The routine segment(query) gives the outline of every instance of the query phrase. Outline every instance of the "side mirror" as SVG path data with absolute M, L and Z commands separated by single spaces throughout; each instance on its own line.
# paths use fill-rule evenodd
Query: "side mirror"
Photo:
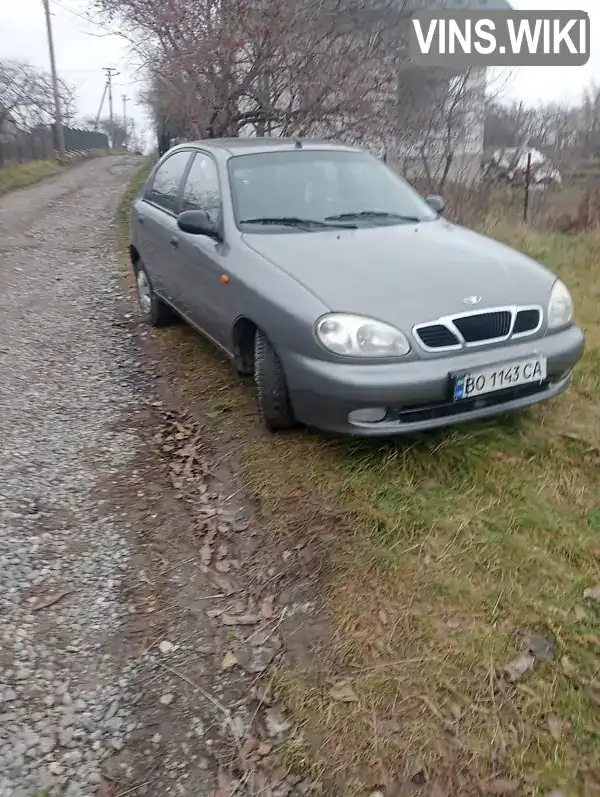
M 431 195 L 426 198 L 426 201 L 438 215 L 443 215 L 445 208 L 445 200 L 441 196 L 437 195 Z
M 214 240 L 221 241 L 222 237 L 217 227 L 206 213 L 200 210 L 187 210 L 178 215 L 177 221 L 178 227 L 184 232 L 195 235 L 202 235 L 213 238 Z

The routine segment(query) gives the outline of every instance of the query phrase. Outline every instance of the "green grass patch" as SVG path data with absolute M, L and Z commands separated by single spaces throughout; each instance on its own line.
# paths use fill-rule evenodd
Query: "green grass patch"
M 599 241 L 592 237 L 568 238 L 512 230 L 513 242 L 560 274 L 574 291 L 578 319 L 587 331 L 587 353 L 567 394 L 553 402 L 492 423 L 464 426 L 431 435 L 385 442 L 328 442 L 313 437 L 259 440 L 245 453 L 244 470 L 260 497 L 282 514 L 287 500 L 326 506 L 348 520 L 324 539 L 332 571 L 324 586 L 331 612 L 332 636 L 321 661 L 335 677 L 349 677 L 360 701 L 349 706 L 334 704 L 322 688 L 317 698 L 312 673 L 290 670 L 280 695 L 320 742 L 316 757 L 344 779 L 375 772 L 382 765 L 387 773 L 406 773 L 417 761 L 424 762 L 431 777 L 458 789 L 459 775 L 473 782 L 498 772 L 519 782 L 520 794 L 543 794 L 545 790 L 590 787 L 600 774 L 600 604 L 583 598 L 584 590 L 600 582 L 600 326 L 600 285 L 595 277 Z M 553 642 L 553 659 L 538 664 L 515 685 L 504 682 L 500 670 L 519 653 L 518 629 L 532 630 Z
M 68 154 L 64 159 L 58 157 L 40 160 L 34 160 L 19 164 L 13 164 L 0 168 L 0 195 L 10 191 L 29 186 L 60 173 L 65 169 L 75 166 L 83 161 L 79 159 L 70 160 Z M 127 150 L 99 150 L 88 154 L 87 159 L 124 153 Z
M 30 161 L 22 164 L 10 165 L 0 169 L 0 194 L 27 186 L 38 182 L 48 177 L 58 174 L 64 169 L 66 165 L 56 158 L 51 159 Z
M 336 794 L 367 794 L 388 778 L 405 776 L 419 766 L 451 794 L 486 793 L 482 783 L 501 775 L 517 784 L 515 794 L 542 795 L 559 788 L 567 795 L 591 793 L 600 780 L 600 602 L 583 597 L 586 589 L 600 584 L 600 281 L 596 277 L 600 238 L 549 236 L 518 228 L 494 233 L 557 271 L 574 292 L 577 318 L 587 332 L 587 350 L 570 390 L 556 400 L 511 417 L 383 443 L 327 440 L 303 433 L 268 437 L 257 430 L 251 386 L 234 379 L 229 366 L 184 325 L 151 336 L 169 359 L 168 370 L 173 388 L 214 414 L 214 420 L 245 444 L 241 457 L 244 477 L 276 534 L 305 535 L 326 565 L 320 585 L 329 613 L 330 634 L 315 639 L 311 668 L 288 663 L 275 679 L 276 692 L 295 717 L 302 732 L 283 752 L 292 770 L 324 773 L 337 778 Z M 548 642 L 552 653 L 513 685 L 502 677 L 502 667 L 520 651 L 519 632 L 525 630 Z M 358 700 L 344 704 L 329 697 L 331 682 L 348 678 Z M 119 211 L 124 232 L 134 186 Z

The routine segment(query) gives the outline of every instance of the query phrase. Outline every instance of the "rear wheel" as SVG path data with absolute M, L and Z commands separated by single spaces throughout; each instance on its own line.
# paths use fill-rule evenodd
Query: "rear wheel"
M 289 395 L 284 373 L 280 362 L 268 339 L 261 331 L 257 330 L 255 337 L 254 362 L 254 376 L 257 392 L 257 400 L 259 412 L 265 426 L 271 431 L 278 431 L 292 428 L 295 424 L 295 420 L 289 399 Z
M 153 289 L 148 275 L 142 262 L 138 261 L 135 266 L 136 282 L 137 291 L 140 308 L 145 321 L 152 326 L 162 326 L 170 323 L 173 319 L 173 312 L 155 293 Z

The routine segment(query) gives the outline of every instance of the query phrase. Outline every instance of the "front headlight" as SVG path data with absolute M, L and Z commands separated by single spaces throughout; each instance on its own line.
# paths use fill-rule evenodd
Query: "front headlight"
M 572 321 L 573 315 L 573 302 L 569 291 L 562 281 L 557 280 L 552 289 L 548 309 L 548 326 L 551 330 L 566 326 Z
M 405 335 L 397 329 L 385 323 L 366 317 L 343 313 L 333 313 L 325 316 L 317 321 L 315 330 L 317 337 L 324 347 L 336 354 L 355 357 L 398 357 L 406 355 L 410 350 L 410 345 Z

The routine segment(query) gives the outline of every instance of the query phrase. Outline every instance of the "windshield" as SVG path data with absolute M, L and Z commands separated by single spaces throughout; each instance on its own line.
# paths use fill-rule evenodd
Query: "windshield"
M 265 232 L 313 232 L 334 228 L 356 228 L 432 221 L 440 217 L 407 183 L 375 157 L 365 152 L 330 150 L 295 149 L 235 156 L 229 159 L 229 173 L 236 222 L 241 229 Z

